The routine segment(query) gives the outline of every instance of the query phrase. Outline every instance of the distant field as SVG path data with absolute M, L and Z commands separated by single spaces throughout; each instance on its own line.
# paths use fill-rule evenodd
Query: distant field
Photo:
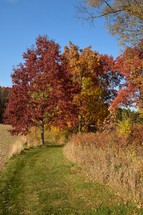
M 16 150 L 15 146 L 18 145 L 16 146 L 20 147 L 22 139 L 22 137 L 18 136 L 11 136 L 9 132 L 7 131 L 12 127 L 8 125 L 4 125 L 0 124 L 0 169 L 2 168 L 4 164 L 7 160 L 10 156 L 11 157 L 14 152 L 14 150 Z

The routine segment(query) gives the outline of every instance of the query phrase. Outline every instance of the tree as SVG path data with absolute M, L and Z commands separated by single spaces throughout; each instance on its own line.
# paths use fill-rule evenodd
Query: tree
M 67 75 L 61 72 L 61 67 L 59 49 L 59 45 L 54 42 L 55 41 L 50 40 L 45 36 L 39 36 L 36 40 L 36 47 L 33 46 L 32 48 L 27 50 L 23 55 L 24 63 L 19 65 L 14 69 L 14 73 L 12 75 L 12 81 L 13 83 L 11 95 L 6 112 L 6 123 L 11 124 L 13 128 L 11 132 L 15 134 L 27 134 L 30 128 L 34 126 L 37 126 L 41 128 L 41 140 L 44 145 L 44 133 L 45 125 L 50 127 L 52 123 L 57 123 L 56 117 L 60 111 L 60 103 L 64 97 L 64 93 L 62 89 L 62 79 Z
M 116 68 L 119 72 L 119 73 L 125 77 L 125 79 L 120 90 L 119 91 L 117 96 L 113 101 L 111 104 L 110 109 L 112 110 L 125 106 L 125 107 L 130 106 L 137 107 L 135 108 L 142 109 L 143 107 L 143 59 L 141 55 L 140 54 L 140 50 L 142 46 L 143 48 L 143 39 L 138 45 L 132 48 L 128 47 L 126 49 L 123 54 L 120 55 L 116 60 Z
M 106 20 L 106 25 L 108 28 L 110 33 L 113 35 L 117 36 L 118 38 L 121 42 L 121 44 L 128 43 L 134 43 L 132 44 L 139 42 L 139 40 L 143 38 L 143 1 L 141 0 L 85 0 L 81 6 L 79 7 L 80 11 L 86 15 L 86 19 L 95 20 L 93 19 L 104 17 Z
M 10 96 L 10 88 L 6 87 L 0 87 L 0 123 L 4 122 L 3 121 L 3 117 L 8 101 L 8 100 Z
M 91 47 L 88 47 L 82 50 L 77 46 L 70 42 L 69 48 L 66 46 L 63 54 L 62 55 L 66 60 L 68 67 L 71 72 L 72 76 L 72 80 L 75 85 L 78 86 L 77 93 L 75 93 L 73 99 L 73 103 L 77 110 L 76 114 L 77 118 L 77 122 L 78 132 L 84 132 L 88 131 L 88 127 L 92 124 L 97 126 L 103 122 L 105 118 L 108 114 L 108 106 L 111 99 L 114 98 L 116 90 L 114 88 L 119 81 L 117 73 L 118 72 L 112 71 L 114 61 L 112 57 L 105 56 L 105 55 L 101 56 L 96 52 L 91 50 Z
M 118 87 L 119 89 L 121 86 L 121 82 L 123 78 L 123 75 L 119 73 L 117 68 L 116 67 L 116 62 L 113 57 L 114 56 L 109 56 L 105 54 L 103 56 L 101 53 L 100 58 L 100 73 L 98 75 L 98 81 L 99 85 L 102 89 L 103 94 L 105 103 L 109 106 L 109 105 L 113 99 L 114 100 L 117 95 L 118 91 Z
M 130 121 L 132 124 L 135 123 L 141 123 L 142 121 L 140 117 L 140 113 L 134 110 L 132 110 L 129 108 L 127 109 L 123 108 L 119 108 L 117 112 L 117 119 L 120 121 L 124 121 L 126 119 L 130 119 Z

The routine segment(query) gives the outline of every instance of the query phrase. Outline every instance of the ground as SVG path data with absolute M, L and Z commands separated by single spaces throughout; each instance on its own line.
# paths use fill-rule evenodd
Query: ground
M 0 135 L 1 139 L 0 146 L 0 156 L 1 166 L 5 164 L 4 168 L 0 172 L 0 215 L 83 215 L 125 215 L 139 215 L 143 214 L 143 210 L 137 208 L 129 202 L 125 202 L 117 193 L 109 187 L 99 183 L 90 181 L 79 166 L 67 160 L 63 154 L 63 146 L 55 145 L 43 146 L 28 150 L 23 151 L 21 154 L 13 157 L 6 163 L 12 147 L 15 140 L 17 142 L 19 137 L 12 137 L 6 132 L 10 128 L 9 126 L 5 127 L 1 125 L 0 128 Z

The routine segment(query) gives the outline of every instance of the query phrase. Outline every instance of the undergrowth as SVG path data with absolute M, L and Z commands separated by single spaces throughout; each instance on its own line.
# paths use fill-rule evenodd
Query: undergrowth
M 78 163 L 84 170 L 90 179 L 109 185 L 114 188 L 118 190 L 119 195 L 123 196 L 126 202 L 131 201 L 135 202 L 139 207 L 143 207 L 143 149 L 141 135 L 135 138 L 132 136 L 136 135 L 136 131 L 130 133 L 130 138 L 125 134 L 121 134 L 116 130 L 109 132 L 105 131 L 101 133 L 89 134 L 74 135 L 71 139 L 66 145 L 64 149 L 64 153 L 70 161 Z M 130 144 L 130 141 L 133 137 L 134 143 Z M 139 143 L 140 139 L 140 144 L 137 145 L 137 141 Z

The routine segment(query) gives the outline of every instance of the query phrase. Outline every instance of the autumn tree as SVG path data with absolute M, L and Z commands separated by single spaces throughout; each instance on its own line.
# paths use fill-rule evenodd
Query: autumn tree
M 45 36 L 39 36 L 36 40 L 36 47 L 29 48 L 23 55 L 24 63 L 17 66 L 14 70 L 12 77 L 12 94 L 10 99 L 8 105 L 6 112 L 6 122 L 12 125 L 13 129 L 12 132 L 18 134 L 18 133 L 27 134 L 29 130 L 32 126 L 37 126 L 41 128 L 41 136 L 42 144 L 44 144 L 44 133 L 45 125 L 50 127 L 51 124 L 56 124 L 58 119 L 59 114 L 61 111 L 60 106 L 64 101 L 65 95 L 62 86 L 64 78 L 68 76 L 62 71 L 59 50 L 59 45 L 54 42 L 55 41 L 50 40 Z M 67 102 L 63 109 L 67 109 Z
M 141 0 L 84 0 L 82 5 L 79 6 L 80 12 L 83 13 L 85 18 L 92 21 L 98 18 L 104 17 L 106 20 L 106 25 L 108 28 L 110 33 L 113 35 L 117 36 L 118 38 L 121 42 L 123 44 L 127 42 L 132 43 L 136 43 L 141 39 L 143 38 L 143 1 Z
M 78 111 L 77 112 L 77 126 L 79 132 L 88 131 L 88 126 L 92 124 L 97 125 L 103 122 L 103 121 L 108 114 L 108 107 L 110 100 L 114 97 L 115 91 L 114 87 L 117 79 L 117 73 L 112 71 L 113 58 L 106 56 L 101 56 L 96 52 L 91 50 L 91 47 L 88 47 L 82 50 L 77 46 L 70 42 L 69 47 L 66 47 L 62 56 L 66 59 L 69 69 L 72 75 L 72 80 L 74 84 L 78 86 L 78 92 L 74 95 L 73 100 L 73 104 L 77 106 Z
M 78 47 L 71 43 L 69 47 L 65 47 L 64 53 L 60 54 L 59 45 L 45 36 L 43 37 L 39 36 L 36 40 L 36 48 L 34 45 L 23 54 L 24 63 L 19 64 L 14 70 L 12 77 L 12 81 L 13 83 L 10 97 L 5 116 L 6 118 L 6 123 L 11 124 L 13 128 L 11 132 L 15 134 L 27 134 L 32 126 L 40 127 L 42 144 L 44 144 L 44 134 L 45 128 L 51 128 L 51 126 L 57 126 L 61 128 L 67 128 L 73 131 L 83 132 L 88 131 L 88 126 L 92 124 L 97 125 L 102 123 L 109 112 L 108 109 L 110 101 L 114 99 L 117 90 L 114 88 L 120 83 L 120 76 L 117 71 L 113 70 L 115 66 L 113 57 L 109 57 L 106 55 L 100 55 L 96 52 L 91 50 L 91 46 L 82 50 Z
M 118 93 L 118 90 L 121 86 L 121 82 L 124 77 L 121 73 L 120 74 L 118 70 L 116 67 L 116 62 L 113 57 L 114 56 L 109 56 L 105 54 L 101 54 L 100 57 L 100 65 L 99 69 L 100 73 L 98 75 L 98 83 L 99 85 L 102 89 L 104 99 L 105 103 L 109 106 L 110 102 L 114 100 Z
M 120 107 L 127 107 L 132 106 L 138 108 L 139 110 L 143 108 L 143 59 L 141 53 L 141 47 L 143 47 L 143 39 L 138 45 L 132 48 L 128 47 L 126 49 L 123 54 L 120 55 L 116 60 L 116 68 L 119 72 L 125 78 L 122 84 L 122 86 L 118 93 L 117 97 L 115 98 L 111 104 L 110 109 L 112 110 L 116 109 Z

